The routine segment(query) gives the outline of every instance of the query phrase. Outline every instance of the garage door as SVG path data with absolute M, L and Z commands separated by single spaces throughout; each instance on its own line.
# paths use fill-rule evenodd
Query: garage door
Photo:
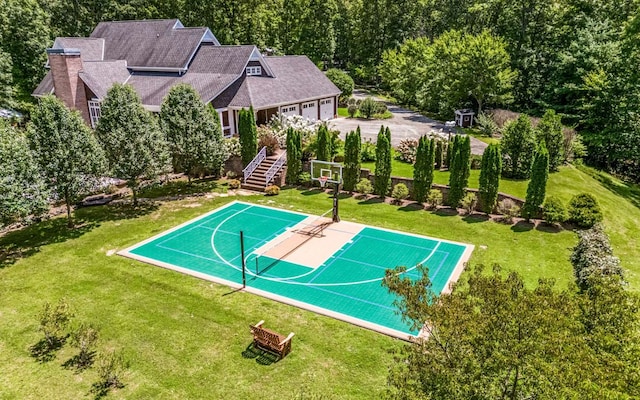
M 285 106 L 281 107 L 280 112 L 280 114 L 286 116 L 299 115 L 298 106 L 299 105 L 288 105 L 290 106 Z
M 313 121 L 317 120 L 318 116 L 317 109 L 317 103 L 315 100 L 314 102 L 304 103 L 302 105 L 302 116 L 312 121 Z
M 334 109 L 333 98 L 329 98 L 321 100 L 320 101 L 320 119 L 323 120 L 332 119 L 334 116 Z

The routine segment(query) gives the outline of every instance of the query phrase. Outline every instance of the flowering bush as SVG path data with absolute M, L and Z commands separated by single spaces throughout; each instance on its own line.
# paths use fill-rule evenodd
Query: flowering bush
M 232 138 L 224 139 L 224 143 L 223 144 L 226 156 L 225 160 L 231 157 L 234 156 L 240 157 L 241 155 L 241 148 L 240 143 L 238 138 L 234 137 Z
M 280 142 L 281 143 L 280 139 L 274 132 L 270 127 L 260 126 L 257 131 L 258 144 L 258 148 L 267 147 L 267 156 L 273 155 L 277 150 L 281 148 Z
M 397 147 L 396 150 L 396 159 L 400 161 L 406 162 L 411 164 L 415 163 L 418 144 L 418 140 L 414 139 L 403 139 Z
M 278 114 L 274 114 L 268 124 L 268 126 L 271 130 L 276 138 L 277 138 L 281 148 L 286 148 L 286 133 L 288 128 L 290 127 L 297 131 L 301 132 L 301 137 L 303 144 L 308 143 L 312 134 L 315 133 L 321 121 L 311 121 L 300 115 L 285 116 Z

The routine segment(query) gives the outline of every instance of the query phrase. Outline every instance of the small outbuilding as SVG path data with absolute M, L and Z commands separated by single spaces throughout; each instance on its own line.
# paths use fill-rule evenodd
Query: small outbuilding
M 459 109 L 455 111 L 455 122 L 457 126 L 464 127 L 472 127 L 473 123 L 474 116 L 475 114 L 473 110 L 469 109 Z

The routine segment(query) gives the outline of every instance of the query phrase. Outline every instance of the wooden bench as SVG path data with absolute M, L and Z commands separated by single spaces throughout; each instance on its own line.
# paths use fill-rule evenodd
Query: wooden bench
M 250 325 L 250 330 L 253 337 L 253 342 L 255 346 L 261 349 L 277 355 L 280 359 L 286 356 L 291 351 L 291 343 L 294 333 L 291 333 L 287 336 L 282 335 L 263 327 L 264 321 L 261 321 L 255 325 Z

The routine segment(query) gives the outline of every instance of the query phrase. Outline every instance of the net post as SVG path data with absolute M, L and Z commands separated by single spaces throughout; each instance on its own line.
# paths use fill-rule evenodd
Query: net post
M 246 267 L 245 263 L 244 248 L 244 240 L 243 231 L 240 231 L 240 242 L 241 250 L 242 270 L 242 284 L 243 289 L 246 288 L 246 273 L 245 269 Z
M 333 217 L 332 219 L 334 223 L 340 222 L 338 206 L 339 202 L 338 200 L 339 190 L 340 183 L 339 182 L 335 184 L 335 187 L 333 199 Z

